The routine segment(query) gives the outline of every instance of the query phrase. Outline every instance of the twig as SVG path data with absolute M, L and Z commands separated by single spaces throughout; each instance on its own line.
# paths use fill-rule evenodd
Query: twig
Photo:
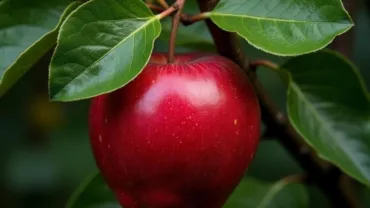
M 318 159 L 316 155 L 310 151 L 310 149 L 299 134 L 295 130 L 287 120 L 284 115 L 269 98 L 262 85 L 257 79 L 252 79 L 253 84 L 259 98 L 261 106 L 261 113 L 262 119 L 265 124 L 270 130 L 275 132 L 275 136 L 290 153 L 297 160 L 301 166 L 307 173 L 309 178 L 315 182 L 326 195 L 334 207 L 339 208 L 343 207 L 348 208 L 353 208 L 357 206 L 350 203 L 346 194 L 339 188 L 339 184 L 338 178 L 332 178 L 328 173 L 325 167 L 321 165 L 322 161 Z M 248 59 L 243 53 L 237 38 L 236 34 L 223 31 L 214 24 L 210 20 L 206 20 L 208 26 L 216 45 L 218 52 L 222 55 L 229 58 L 239 65 L 248 75 L 251 71 Z M 197 0 L 199 6 L 202 12 L 206 12 L 212 10 L 218 2 L 218 0 Z
M 160 6 L 149 3 L 146 3 L 146 6 L 153 11 L 159 12 L 160 13 L 164 11 L 166 10 L 161 7 Z
M 157 16 L 160 18 L 158 19 L 162 19 L 170 15 L 174 12 L 178 10 L 178 6 L 177 8 L 176 3 L 167 9 L 163 11 L 159 14 Z
M 181 17 L 181 21 L 183 24 L 183 25 L 187 26 L 203 20 L 205 20 L 209 18 L 206 14 L 207 13 L 200 13 L 196 15 L 191 15 L 183 14 Z
M 178 0 L 171 6 L 177 9 L 177 11 L 173 18 L 172 24 L 172 28 L 170 36 L 169 44 L 168 59 L 168 63 L 174 63 L 175 59 L 175 49 L 177 32 L 180 22 L 182 11 L 186 0 Z
M 205 14 L 207 13 L 200 13 L 195 15 L 181 14 L 180 20 L 182 24 L 186 26 L 196 23 L 196 22 L 204 20 L 210 18 Z M 166 10 L 161 7 L 153 4 L 147 3 L 147 7 L 149 8 L 153 11 L 159 12 L 160 13 L 165 11 Z
M 169 6 L 165 0 L 156 0 L 156 1 L 162 8 L 167 9 L 169 8 Z

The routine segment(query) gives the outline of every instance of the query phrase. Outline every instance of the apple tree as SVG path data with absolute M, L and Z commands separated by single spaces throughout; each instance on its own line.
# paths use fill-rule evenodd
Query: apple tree
M 311 207 L 310 186 L 316 186 L 332 207 L 359 207 L 357 198 L 343 186 L 343 177 L 352 184 L 366 188 L 370 186 L 370 99 L 364 78 L 346 52 L 335 47 L 337 41 L 356 27 L 341 0 L 96 0 L 84 1 L 62 0 L 0 0 L 0 100 L 11 92 L 13 87 L 45 58 L 48 66 L 48 96 L 50 102 L 61 104 L 88 100 L 91 106 L 88 116 L 90 150 L 98 167 L 76 190 L 66 203 L 68 208 L 95 207 L 241 207 Z M 290 174 L 273 181 L 265 181 L 249 175 L 250 164 L 254 162 L 256 152 L 265 141 L 277 141 L 301 169 L 299 174 Z M 285 94 L 277 96 L 268 89 L 269 82 L 281 82 Z M 274 160 L 276 156 L 272 154 L 264 160 Z M 345 47 L 352 43 L 342 42 Z

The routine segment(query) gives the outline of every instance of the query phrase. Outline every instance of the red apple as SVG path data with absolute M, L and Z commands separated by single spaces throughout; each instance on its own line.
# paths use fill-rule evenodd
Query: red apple
M 177 55 L 175 63 L 167 64 L 166 54 L 154 54 L 142 73 L 126 86 L 111 93 L 96 97 L 92 100 L 89 123 L 92 149 L 98 166 L 109 187 L 114 191 L 121 205 L 127 208 L 173 208 L 177 207 L 190 208 L 221 208 L 241 180 L 256 151 L 260 135 L 260 111 L 257 98 L 250 82 L 238 66 L 228 59 L 217 55 L 192 53 Z

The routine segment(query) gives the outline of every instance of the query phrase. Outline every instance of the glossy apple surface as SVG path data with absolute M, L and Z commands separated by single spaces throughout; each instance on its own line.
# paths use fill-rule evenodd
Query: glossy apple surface
M 126 86 L 114 92 L 96 97 L 92 99 L 89 124 L 92 149 L 98 166 L 107 183 L 125 208 L 140 208 L 144 207 L 159 208 L 220 208 L 224 203 L 242 178 L 255 153 L 260 138 L 260 111 L 258 101 L 250 83 L 239 67 L 227 59 L 213 54 L 178 54 L 174 64 L 166 64 L 166 54 L 153 54 L 152 58 L 141 74 Z

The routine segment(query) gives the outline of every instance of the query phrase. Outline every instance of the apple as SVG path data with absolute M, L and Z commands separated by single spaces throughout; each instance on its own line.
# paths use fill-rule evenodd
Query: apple
M 166 54 L 157 53 L 152 55 L 148 64 L 136 78 L 125 86 L 113 92 L 95 97 L 91 102 L 89 122 L 91 146 L 97 165 L 103 177 L 116 196 L 122 206 L 126 208 L 173 208 L 177 207 L 192 208 L 221 208 L 244 175 L 257 149 L 260 135 L 260 112 L 258 100 L 251 84 L 239 67 L 230 60 L 218 55 L 203 53 L 189 53 L 177 54 L 175 63 L 167 63 Z

